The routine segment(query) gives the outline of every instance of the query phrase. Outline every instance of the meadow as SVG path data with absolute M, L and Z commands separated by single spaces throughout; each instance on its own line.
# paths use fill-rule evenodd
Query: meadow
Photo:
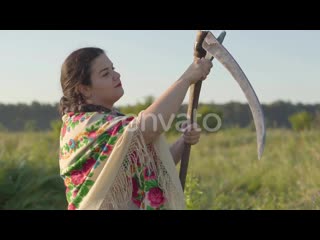
M 268 129 L 265 150 L 261 160 L 257 160 L 256 139 L 255 131 L 249 129 L 231 128 L 208 134 L 202 134 L 200 142 L 192 147 L 189 165 L 186 192 L 186 198 L 187 208 L 196 210 L 237 209 L 243 210 L 306 209 L 320 209 L 320 131 L 313 130 L 299 132 L 283 129 Z M 66 209 L 65 188 L 59 175 L 58 154 L 59 143 L 56 133 L 49 131 L 47 132 L 0 132 L 0 209 L 7 209 L 62 210 Z M 172 142 L 179 136 L 167 135 L 168 143 Z

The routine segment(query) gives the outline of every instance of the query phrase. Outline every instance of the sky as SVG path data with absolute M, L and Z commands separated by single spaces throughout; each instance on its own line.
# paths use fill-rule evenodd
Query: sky
M 62 63 L 71 52 L 79 48 L 92 46 L 104 49 L 118 71 L 121 75 L 121 79 L 125 94 L 115 105 L 135 104 L 150 95 L 158 97 L 178 79 L 193 61 L 193 46 L 197 30 L 99 30 L 78 30 L 74 31 L 66 30 L 38 30 L 34 31 L 24 30 L 0 30 L 0 103 L 29 103 L 36 101 L 43 103 L 55 103 L 59 101 L 62 95 L 60 83 L 60 72 Z M 223 44 L 233 56 L 245 73 L 254 89 L 261 103 L 266 104 L 281 100 L 296 103 L 303 103 L 312 104 L 320 102 L 320 31 L 293 30 L 231 30 L 223 29 L 227 34 Z M 238 84 L 231 75 L 218 61 L 214 59 L 211 73 L 203 83 L 199 102 L 214 103 L 220 104 L 235 101 L 245 103 L 246 99 Z M 222 30 L 210 30 L 217 37 Z M 189 102 L 187 93 L 184 102 Z

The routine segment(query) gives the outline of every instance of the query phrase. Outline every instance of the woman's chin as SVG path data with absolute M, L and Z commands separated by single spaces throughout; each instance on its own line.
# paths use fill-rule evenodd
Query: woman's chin
M 124 90 L 121 86 L 119 90 L 120 92 L 120 99 L 124 94 Z
M 124 91 L 122 87 L 121 86 L 121 90 L 119 90 L 119 94 L 117 94 L 116 101 L 117 101 L 124 95 Z

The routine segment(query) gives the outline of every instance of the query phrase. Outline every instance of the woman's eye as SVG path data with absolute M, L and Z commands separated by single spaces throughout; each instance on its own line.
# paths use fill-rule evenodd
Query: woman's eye
M 106 72 L 103 76 L 107 76 L 109 73 L 110 72 Z M 115 70 L 115 67 L 112 67 L 112 70 Z

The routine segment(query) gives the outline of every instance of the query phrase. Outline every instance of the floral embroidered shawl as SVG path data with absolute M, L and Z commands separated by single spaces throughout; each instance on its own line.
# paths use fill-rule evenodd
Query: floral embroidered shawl
M 76 113 L 70 112 L 62 117 L 63 123 L 60 136 L 60 152 L 59 157 L 60 173 L 66 187 L 66 197 L 69 210 L 94 209 L 106 210 L 113 209 L 141 209 L 148 210 L 185 209 L 184 196 L 175 166 L 167 144 L 162 134 L 151 144 L 145 144 L 139 125 L 142 112 L 136 117 L 124 115 L 118 112 L 105 109 L 94 109 L 90 108 Z

